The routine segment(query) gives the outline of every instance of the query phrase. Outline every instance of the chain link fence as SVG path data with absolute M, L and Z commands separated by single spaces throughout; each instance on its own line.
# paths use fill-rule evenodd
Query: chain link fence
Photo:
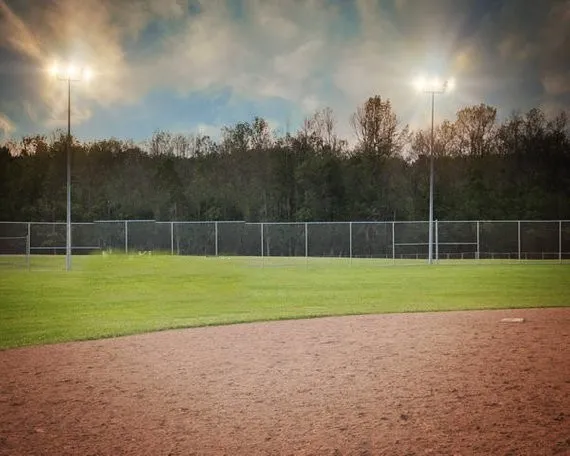
M 402 222 L 329 222 L 285 223 L 249 223 L 236 221 L 170 222 L 147 220 L 105 220 L 72 224 L 72 253 L 76 255 L 100 252 L 132 254 L 158 252 L 176 255 L 219 256 L 364 258 L 399 260 L 424 260 L 428 258 L 428 221 Z M 570 260 L 570 221 L 435 221 L 434 226 L 434 257 L 438 261 L 466 259 L 540 260 Z M 0 255 L 64 255 L 66 247 L 66 224 L 62 222 L 0 222 Z

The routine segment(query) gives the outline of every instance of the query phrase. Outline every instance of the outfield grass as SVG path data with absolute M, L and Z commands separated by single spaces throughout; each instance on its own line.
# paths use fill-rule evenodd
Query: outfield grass
M 0 273 L 0 348 L 123 335 L 165 329 L 252 321 L 336 315 L 396 312 L 560 306 L 570 306 L 570 264 L 498 264 L 387 266 L 380 262 L 354 259 L 350 266 L 347 260 L 262 260 L 247 258 L 209 258 L 156 256 L 74 257 L 74 271 L 63 272 L 64 257 L 40 259 L 44 267 L 35 267 L 30 270 L 2 267 Z

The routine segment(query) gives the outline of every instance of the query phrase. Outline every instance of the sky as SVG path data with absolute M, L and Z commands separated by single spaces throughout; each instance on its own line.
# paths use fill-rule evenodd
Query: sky
M 539 106 L 551 115 L 570 108 L 570 0 L 0 0 L 0 140 L 53 132 L 67 127 L 67 85 L 46 71 L 56 62 L 92 68 L 93 79 L 72 83 L 72 134 L 82 140 L 113 138 L 143 141 L 159 129 L 177 133 L 201 133 L 217 137 L 221 128 L 262 116 L 277 133 L 294 132 L 315 110 L 330 106 L 336 115 L 338 135 L 351 140 L 350 116 L 368 97 L 377 95 L 390 100 L 399 119 L 413 128 L 423 128 L 429 123 L 430 102 L 427 94 L 415 91 L 412 82 L 419 76 L 455 78 L 455 91 L 436 97 L 436 120 L 451 119 L 462 106 L 484 103 L 497 107 L 501 118 Z

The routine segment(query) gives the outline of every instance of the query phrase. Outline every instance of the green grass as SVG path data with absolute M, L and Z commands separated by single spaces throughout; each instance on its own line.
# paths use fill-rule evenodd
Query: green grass
M 64 257 L 33 258 L 31 270 L 0 265 L 0 348 L 115 336 L 165 329 L 264 320 L 352 314 L 557 306 L 570 306 L 570 265 L 536 263 L 522 264 L 503 264 L 497 263 L 393 266 L 381 261 L 357 260 L 319 259 L 269 259 L 236 258 L 232 259 L 156 256 L 75 257 L 73 272 L 64 272 Z

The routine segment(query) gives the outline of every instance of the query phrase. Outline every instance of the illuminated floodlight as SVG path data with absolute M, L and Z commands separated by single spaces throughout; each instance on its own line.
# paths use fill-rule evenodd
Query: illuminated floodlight
M 453 78 L 448 79 L 443 81 L 437 77 L 425 78 L 427 77 L 419 77 L 414 80 L 413 85 L 418 92 L 422 92 L 430 94 L 431 102 L 431 127 L 430 150 L 430 170 L 429 193 L 429 214 L 428 237 L 428 263 L 433 264 L 434 248 L 434 244 L 433 240 L 434 234 L 434 170 L 434 127 L 435 95 L 445 93 L 454 90 L 456 84 Z
M 48 69 L 49 74 L 53 77 L 63 80 L 69 80 L 76 81 L 83 80 L 88 81 L 92 79 L 94 75 L 94 73 L 92 69 L 88 67 L 80 67 L 72 63 L 62 65 L 56 62 Z
M 414 87 L 418 92 L 435 93 L 442 93 L 453 90 L 455 87 L 455 80 L 451 79 L 443 81 L 438 77 L 433 77 L 429 78 L 422 76 L 415 79 L 413 83 Z
M 67 114 L 68 126 L 66 146 L 67 163 L 66 184 L 66 270 L 71 271 L 72 254 L 71 229 L 71 175 L 71 87 L 73 82 L 82 81 L 89 81 L 93 76 L 93 71 L 87 67 L 81 67 L 70 62 L 64 65 L 54 62 L 48 70 L 49 74 L 54 78 L 65 81 L 67 88 L 68 103 L 67 104 L 68 109 Z

